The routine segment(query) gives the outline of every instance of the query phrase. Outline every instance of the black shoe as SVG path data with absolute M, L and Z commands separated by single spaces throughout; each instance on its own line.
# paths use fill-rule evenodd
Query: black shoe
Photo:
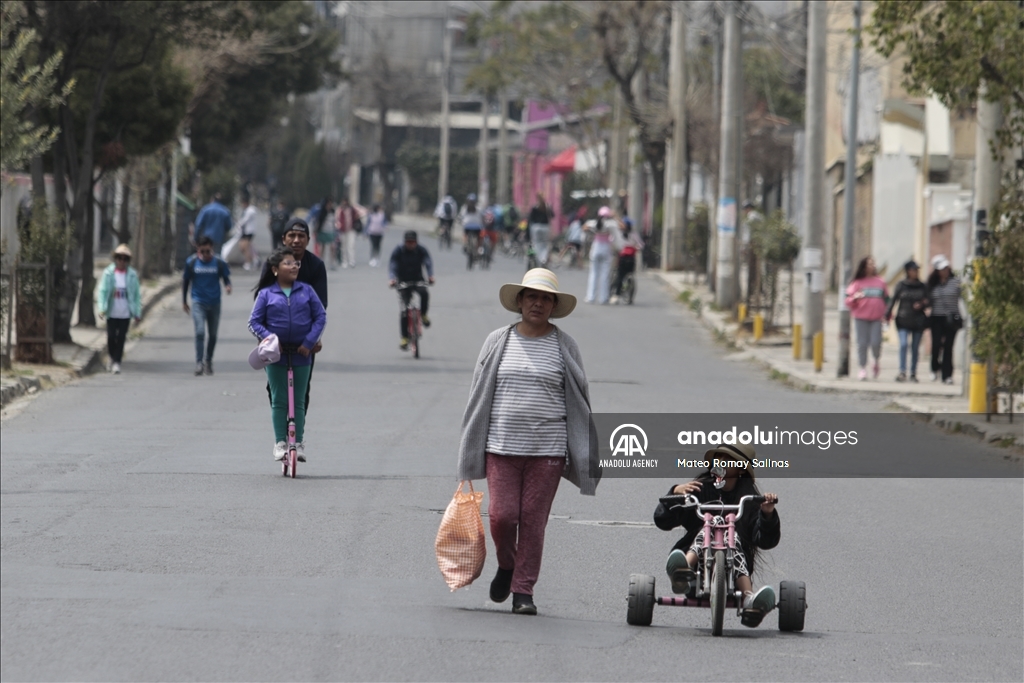
M 430 319 L 425 315 L 423 315 L 421 319 L 424 326 L 425 327 L 429 328 L 431 325 Z
M 533 602 L 532 595 L 518 593 L 514 593 L 512 611 L 514 614 L 529 615 L 537 615 L 537 609 Z
M 490 590 L 490 599 L 496 603 L 502 603 L 509 597 L 511 590 L 511 586 L 514 570 L 511 569 L 507 570 L 499 568 L 496 575 L 491 583 Z
M 214 373 L 212 366 L 212 361 L 206 361 L 204 364 L 204 375 L 212 376 Z

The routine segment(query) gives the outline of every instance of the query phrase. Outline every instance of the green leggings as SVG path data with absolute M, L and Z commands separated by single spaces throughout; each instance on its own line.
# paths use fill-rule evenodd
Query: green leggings
M 271 398 L 271 414 L 275 438 L 275 442 L 287 441 L 288 391 L 288 383 L 287 366 L 270 365 L 265 368 L 270 388 Z M 294 391 L 296 434 L 297 443 L 303 441 L 304 436 L 305 411 L 305 397 L 311 371 L 311 366 L 293 366 L 294 376 Z

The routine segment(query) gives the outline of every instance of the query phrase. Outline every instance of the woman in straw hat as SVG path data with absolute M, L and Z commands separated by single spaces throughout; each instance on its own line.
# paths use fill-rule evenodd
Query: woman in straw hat
M 492 332 L 485 341 L 477 362 L 462 426 L 458 470 L 460 480 L 486 478 L 488 482 L 490 526 L 499 568 L 490 588 L 490 599 L 500 603 L 513 593 L 513 613 L 535 615 L 537 611 L 532 598 L 540 567 L 546 523 L 561 476 L 575 484 L 583 495 L 594 495 L 598 479 L 591 476 L 590 461 L 597 456 L 597 441 L 590 438 L 590 405 L 588 384 L 576 341 L 549 321 L 570 315 L 576 305 L 576 297 L 558 290 L 558 279 L 552 271 L 538 267 L 527 272 L 520 284 L 505 284 L 498 295 L 503 308 L 521 315 L 521 320 Z
M 112 253 L 113 262 L 108 265 L 101 276 L 96 292 L 96 305 L 99 315 L 106 318 L 108 351 L 111 362 L 109 371 L 116 374 L 120 373 L 124 348 L 131 319 L 139 320 L 141 316 L 140 282 L 136 270 L 129 265 L 131 260 L 131 251 L 127 244 L 120 244 Z

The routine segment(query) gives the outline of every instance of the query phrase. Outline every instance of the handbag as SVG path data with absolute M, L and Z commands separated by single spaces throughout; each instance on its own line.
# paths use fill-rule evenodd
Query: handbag
M 470 480 L 468 493 L 462 493 L 463 484 L 468 482 L 461 482 L 452 499 L 445 510 L 435 542 L 435 549 L 438 565 L 445 580 L 452 592 L 462 587 L 468 586 L 481 575 L 486 557 L 486 548 L 484 531 L 480 509 L 483 493 L 474 491 Z
M 958 313 L 951 313 L 947 315 L 947 325 L 953 329 L 958 330 L 963 328 L 963 321 L 962 316 Z

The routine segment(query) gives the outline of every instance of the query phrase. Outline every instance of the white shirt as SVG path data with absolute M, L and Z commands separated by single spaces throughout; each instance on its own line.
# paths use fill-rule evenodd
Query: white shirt
M 127 319 L 131 318 L 131 314 L 127 296 L 127 272 L 119 271 L 115 269 L 114 274 L 115 283 L 114 292 L 114 297 L 108 312 L 108 318 L 117 319 Z
M 239 229 L 239 234 L 243 235 L 243 236 L 254 235 L 256 229 L 255 222 L 257 211 L 255 207 L 251 204 L 245 208 L 238 223 Z

